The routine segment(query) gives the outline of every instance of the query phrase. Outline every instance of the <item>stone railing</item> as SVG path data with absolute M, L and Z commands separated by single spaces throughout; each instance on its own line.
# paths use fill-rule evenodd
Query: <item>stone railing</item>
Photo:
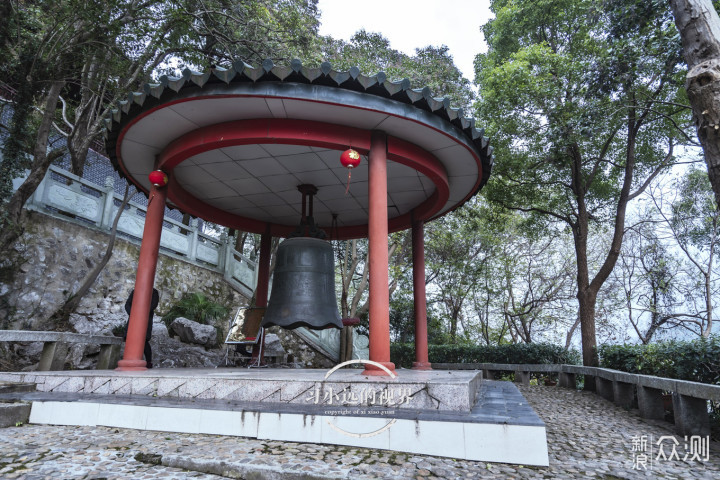
M 720 385 L 716 385 L 637 374 L 602 368 L 573 365 L 533 364 L 499 364 L 487 363 L 465 364 L 449 364 L 433 363 L 432 368 L 439 369 L 483 370 L 483 378 L 493 379 L 498 372 L 515 372 L 515 382 L 529 385 L 531 374 L 557 374 L 560 387 L 577 388 L 576 375 L 584 375 L 585 390 L 591 390 L 606 399 L 628 409 L 638 407 L 641 417 L 653 419 L 665 419 L 666 406 L 672 405 L 676 430 L 680 435 L 710 435 L 708 400 L 720 403 Z
M 27 204 L 26 208 L 106 231 L 110 230 L 123 197 L 114 191 L 112 178 L 108 177 L 104 188 L 57 167 L 52 166 Z M 224 238 L 216 238 L 201 232 L 195 219 L 188 226 L 166 216 L 161 237 L 161 249 L 164 254 L 190 262 L 218 272 L 235 288 L 249 298 L 254 290 L 257 282 L 256 263 L 233 249 L 233 243 Z M 146 211 L 146 207 L 130 201 L 118 222 L 118 232 L 138 242 L 142 238 Z M 15 187 L 19 186 L 22 179 L 15 179 Z
M 57 167 L 51 166 L 42 182 L 26 204 L 26 208 L 91 228 L 109 232 L 122 201 L 122 196 L 114 191 L 112 178 L 108 177 L 103 187 Z M 201 232 L 196 220 L 192 220 L 189 226 L 170 218 L 165 217 L 161 239 L 161 250 L 163 254 L 204 267 L 220 274 L 234 288 L 248 298 L 252 298 L 257 282 L 257 266 L 255 262 L 234 249 L 234 241 L 225 235 L 217 238 Z M 118 222 L 118 232 L 138 244 L 143 234 L 146 207 L 130 201 Z M 330 358 L 336 360 L 339 356 L 339 334 L 335 329 L 318 332 L 300 327 L 295 333 Z M 368 338 L 354 334 L 354 358 L 368 358 Z M 24 179 L 20 177 L 13 181 L 14 188 L 18 188 Z
M 120 355 L 120 347 L 123 342 L 122 338 L 111 336 L 92 335 L 64 332 L 40 331 L 8 330 L 0 330 L 0 342 L 45 342 L 37 371 L 63 370 L 69 344 L 77 344 L 100 345 L 100 352 L 96 369 L 115 369 Z
M 327 357 L 336 362 L 340 362 L 339 361 L 340 330 L 332 328 L 321 330 L 315 330 L 304 328 L 298 328 L 293 331 L 305 341 L 313 345 Z M 358 334 L 353 331 L 353 342 L 352 359 L 369 359 L 369 340 L 367 336 Z

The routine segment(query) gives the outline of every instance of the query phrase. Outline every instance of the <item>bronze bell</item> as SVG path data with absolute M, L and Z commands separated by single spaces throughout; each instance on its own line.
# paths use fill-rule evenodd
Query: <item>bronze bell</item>
M 261 327 L 279 326 L 286 329 L 305 327 L 318 330 L 333 327 L 340 329 L 343 327 L 336 301 L 334 278 L 334 258 L 332 246 L 329 242 L 318 238 L 301 237 L 287 239 L 278 246 L 270 300 Z

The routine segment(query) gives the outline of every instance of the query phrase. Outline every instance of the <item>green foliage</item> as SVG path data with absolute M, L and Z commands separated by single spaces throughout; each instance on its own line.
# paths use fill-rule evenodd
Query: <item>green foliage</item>
M 491 3 L 497 18 L 483 27 L 490 49 L 476 58 L 477 79 L 481 98 L 477 105 L 478 115 L 493 139 L 497 161 L 488 189 L 490 197 L 503 204 L 573 221 L 575 197 L 580 197 L 597 222 L 612 218 L 622 184 L 625 158 L 633 158 L 639 169 L 634 186 L 648 170 L 663 160 L 667 139 L 684 135 L 672 125 L 686 123 L 689 110 L 667 106 L 663 102 L 684 103 L 679 42 L 670 14 L 655 11 L 651 22 L 645 21 L 639 34 L 636 24 L 621 31 L 615 19 L 621 7 L 629 8 L 630 0 L 597 3 L 589 0 L 522 0 L 516 1 L 498 0 Z M 644 115 L 645 109 L 657 109 L 658 116 Z M 634 122 L 631 132 L 623 132 L 628 121 Z M 634 148 L 634 157 L 628 157 L 628 147 Z
M 683 86 L 684 74 L 678 35 L 669 9 L 655 1 L 652 9 L 636 0 L 493 0 L 490 7 L 496 17 L 482 28 L 490 49 L 476 57 L 476 79 L 480 89 L 476 115 L 492 140 L 496 160 L 493 174 L 483 192 L 491 202 L 530 214 L 548 222 L 563 222 L 572 232 L 576 256 L 577 295 L 581 325 L 584 363 L 595 366 L 595 323 L 598 294 L 614 268 L 622 242 L 627 204 L 646 189 L 653 177 L 673 163 L 672 146 L 685 142 L 692 134 Z M 612 243 L 603 258 L 593 259 L 587 252 L 602 228 L 613 229 Z M 636 11 L 643 21 L 620 22 L 624 16 Z
M 720 384 L 720 335 L 714 335 L 707 338 L 702 337 L 691 341 L 671 341 L 655 343 L 644 345 L 602 345 L 599 349 L 602 367 L 634 373 L 713 384 Z
M 389 40 L 379 33 L 360 30 L 347 42 L 326 37 L 320 38 L 318 42 L 319 56 L 316 60 L 328 60 L 336 70 L 347 70 L 352 67 L 358 67 L 363 74 L 371 75 L 383 70 L 388 79 L 395 81 L 407 78 L 413 88 L 429 87 L 434 97 L 449 97 L 455 107 L 469 108 L 475 96 L 469 81 L 465 78 L 456 66 L 447 46 L 428 46 L 416 49 L 415 55 L 410 56 L 391 48 Z
M 294 58 L 308 58 L 314 50 L 319 26 L 319 12 L 317 8 L 317 0 L 249 0 L 229 2 L 225 0 L 185 0 L 188 4 L 188 12 L 178 12 L 178 17 L 182 19 L 189 12 L 195 12 L 193 26 L 201 35 L 180 31 L 176 42 L 185 45 L 190 43 L 192 48 L 187 49 L 187 58 L 191 64 L 204 69 L 215 63 L 227 66 L 232 62 L 239 59 L 251 64 L 258 65 L 267 57 L 278 63 L 288 63 Z
M 701 251 L 706 251 L 715 246 L 714 242 L 718 235 L 718 208 L 713 194 L 708 175 L 705 169 L 691 168 L 674 186 L 677 193 L 677 198 L 671 205 L 671 216 L 669 220 L 672 229 L 678 242 L 683 249 L 691 246 Z
M 127 324 L 123 323 L 122 324 L 118 324 L 114 325 L 111 329 L 111 334 L 112 332 L 113 336 L 120 337 L 124 337 L 126 334 L 126 325 Z
M 434 363 L 493 363 L 516 364 L 579 364 L 579 355 L 577 351 L 571 350 L 566 350 L 558 345 L 542 343 L 531 343 L 529 344 L 511 344 L 491 346 L 471 345 L 429 345 L 429 362 Z M 391 344 L 391 361 L 397 366 L 411 368 L 415 358 L 415 346 L 411 344 L 396 344 Z
M 191 293 L 185 295 L 166 313 L 162 316 L 162 321 L 169 327 L 173 320 L 179 317 L 183 317 L 203 324 L 210 324 L 212 321 L 220 319 L 228 314 L 229 310 L 226 306 L 211 300 L 202 293 Z

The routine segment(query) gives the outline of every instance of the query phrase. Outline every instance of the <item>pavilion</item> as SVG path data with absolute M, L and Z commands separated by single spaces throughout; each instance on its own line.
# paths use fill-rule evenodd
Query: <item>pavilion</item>
M 296 229 L 302 212 L 298 185 L 315 185 L 314 223 L 333 240 L 369 238 L 370 359 L 394 371 L 390 358 L 388 268 L 388 233 L 412 228 L 416 345 L 415 369 L 428 369 L 423 225 L 463 205 L 485 185 L 492 169 L 492 149 L 483 134 L 461 109 L 451 108 L 449 98 L 434 98 L 428 88 L 412 89 L 408 80 L 391 81 L 382 73 L 367 77 L 354 68 L 347 72 L 334 71 L 328 63 L 309 69 L 296 59 L 288 66 L 277 66 L 267 59 L 259 69 L 238 61 L 230 68 L 215 68 L 202 74 L 185 70 L 181 78 L 163 77 L 158 84 L 147 84 L 142 92 L 132 93 L 107 122 L 106 149 L 117 171 L 148 196 L 149 202 L 140 252 L 132 311 L 124 356 L 118 370 L 145 370 L 142 355 L 165 207 L 171 207 L 221 225 L 262 235 L 256 298 L 257 306 L 267 306 L 271 237 L 285 237 Z M 352 147 L 365 158 L 352 172 L 352 183 L 346 193 L 347 170 L 340 164 L 340 153 Z M 168 181 L 150 183 L 149 174 L 161 170 Z M 368 364 L 364 374 L 385 375 L 384 371 Z

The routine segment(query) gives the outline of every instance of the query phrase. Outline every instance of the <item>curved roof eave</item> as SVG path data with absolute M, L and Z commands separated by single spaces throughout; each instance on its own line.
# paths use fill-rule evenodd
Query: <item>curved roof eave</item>
M 320 67 L 305 68 L 300 60 L 293 60 L 289 66 L 277 66 L 267 58 L 260 67 L 254 68 L 238 60 L 228 69 L 218 67 L 204 73 L 196 72 L 186 69 L 181 77 L 162 76 L 159 83 L 149 83 L 144 86 L 144 91 L 130 93 L 126 101 L 121 101 L 110 117 L 106 119 L 106 148 L 115 168 L 119 170 L 116 161 L 115 143 L 121 125 L 139 113 L 171 100 L 185 89 L 202 89 L 207 85 L 217 84 L 274 82 L 278 83 L 297 83 L 333 87 L 372 95 L 397 101 L 428 112 L 456 127 L 476 149 L 482 162 L 482 177 L 477 192 L 485 185 L 491 173 L 493 162 L 492 149 L 483 129 L 476 129 L 474 119 L 465 117 L 462 108 L 451 108 L 449 98 L 434 98 L 429 88 L 412 89 L 409 80 L 390 81 L 382 71 L 372 76 L 363 75 L 356 66 L 345 72 L 334 71 L 329 62 L 322 63 Z

